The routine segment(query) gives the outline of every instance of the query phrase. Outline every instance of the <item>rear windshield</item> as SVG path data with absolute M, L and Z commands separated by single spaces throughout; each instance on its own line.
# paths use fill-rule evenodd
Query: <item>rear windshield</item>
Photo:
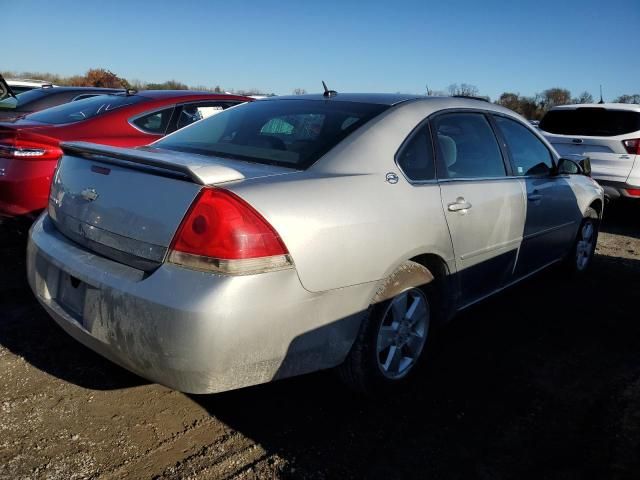
M 29 115 L 29 119 L 44 123 L 53 124 L 62 124 L 75 122 L 85 120 L 111 111 L 124 106 L 136 104 L 148 100 L 143 97 L 134 95 L 130 96 L 119 94 L 115 95 L 100 95 L 64 104 L 34 113 Z M 24 95 L 31 92 L 26 92 Z
M 547 132 L 556 134 L 586 136 L 614 136 L 626 134 L 640 130 L 640 112 L 617 110 L 610 110 L 603 108 L 578 108 L 574 110 L 551 110 L 544 116 L 539 125 L 541 129 Z
M 19 109 L 32 102 L 40 99 L 48 94 L 47 90 L 40 88 L 32 89 L 18 93 L 16 87 L 12 87 L 12 90 L 17 97 L 8 97 L 0 101 L 0 109 Z
M 332 101 L 296 100 L 260 100 L 229 109 L 198 122 L 154 143 L 154 147 L 268 164 L 300 169 L 306 169 L 338 143 L 370 119 L 387 109 L 387 105 Z

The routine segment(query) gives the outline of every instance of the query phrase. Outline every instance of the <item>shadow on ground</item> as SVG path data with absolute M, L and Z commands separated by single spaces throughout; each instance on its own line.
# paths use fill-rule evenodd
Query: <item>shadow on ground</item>
M 294 478 L 436 478 L 457 479 L 480 478 L 640 478 L 640 322 L 634 311 L 640 284 L 640 260 L 598 254 L 590 276 L 582 280 L 571 279 L 555 268 L 463 313 L 443 330 L 431 363 L 419 382 L 410 390 L 389 398 L 366 400 L 346 392 L 335 376 L 328 372 L 213 396 L 191 396 L 214 416 L 290 462 L 292 469 L 284 474 Z M 609 223 L 608 228 L 632 229 L 631 225 Z
M 605 207 L 604 216 L 604 220 L 600 230 L 606 233 L 628 236 L 636 239 L 640 239 L 640 200 L 629 200 L 623 199 L 616 202 L 610 203 Z
M 554 269 L 463 313 L 443 330 L 430 364 L 415 386 L 390 398 L 362 399 L 347 392 L 330 371 L 219 395 L 189 396 L 210 414 L 262 446 L 268 455 L 278 455 L 288 462 L 282 476 L 294 478 L 428 478 L 432 479 L 593 478 L 640 478 L 640 324 L 637 313 L 637 293 L 640 289 L 640 259 L 615 257 L 608 249 L 596 257 L 591 275 L 580 281 L 567 278 Z M 74 341 L 55 325 L 33 300 L 24 279 L 24 243 L 4 244 L 0 256 L 3 273 L 0 288 L 0 343 L 38 368 L 65 381 L 97 390 L 131 387 L 146 382 L 116 366 Z M 605 224 L 604 232 L 628 231 L 637 238 L 637 219 L 625 215 Z

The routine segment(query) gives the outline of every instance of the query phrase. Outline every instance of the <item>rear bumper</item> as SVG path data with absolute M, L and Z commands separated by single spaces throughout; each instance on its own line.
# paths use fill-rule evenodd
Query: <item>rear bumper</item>
M 355 338 L 372 290 L 369 284 L 317 294 L 310 293 L 303 288 L 294 269 L 257 275 L 233 277 L 197 272 L 167 264 L 149 274 L 95 255 L 62 237 L 44 213 L 32 228 L 28 249 L 28 276 L 30 285 L 39 301 L 61 327 L 80 342 L 118 364 L 144 377 L 175 389 L 191 393 L 210 393 L 224 391 L 335 366 L 343 361 Z M 80 291 L 77 299 L 70 303 L 68 292 L 73 290 L 72 281 Z
M 0 158 L 0 216 L 11 217 L 34 214 L 46 208 L 51 180 L 58 160 L 17 160 Z
M 640 190 L 640 186 L 631 185 L 625 182 L 616 182 L 596 179 L 599 184 L 603 187 L 605 194 L 608 199 L 613 200 L 620 198 L 627 198 L 636 200 L 640 200 L 640 196 L 630 193 L 630 190 Z

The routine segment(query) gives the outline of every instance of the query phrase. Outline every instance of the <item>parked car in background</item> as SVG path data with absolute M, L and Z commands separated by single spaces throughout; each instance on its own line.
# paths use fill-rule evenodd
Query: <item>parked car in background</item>
M 596 104 L 569 105 L 554 107 L 544 116 L 540 124 L 541 131 L 561 155 L 578 154 L 590 157 L 593 177 L 604 187 L 606 196 L 611 200 L 622 197 L 640 199 L 640 104 Z
M 28 278 L 40 303 L 70 335 L 108 358 L 141 375 L 175 389 L 196 393 L 217 392 L 338 366 L 344 379 L 355 389 L 371 392 L 395 387 L 408 379 L 425 357 L 434 328 L 453 314 L 557 262 L 577 273 L 585 272 L 593 257 L 603 205 L 603 190 L 578 163 L 562 158 L 527 121 L 510 110 L 481 100 L 398 95 L 328 94 L 270 98 L 228 109 L 139 150 L 71 142 L 62 145 L 63 155 L 52 185 L 48 209 L 32 227 L 28 249 Z
M 30 79 L 6 79 L 7 84 L 8 84 L 15 95 L 34 89 L 39 88 L 47 88 L 57 86 L 49 82 L 44 80 Z
M 188 91 L 130 91 L 126 93 L 105 95 L 85 94 L 91 97 L 30 114 L 12 121 L 0 122 L 0 216 L 11 216 L 34 215 L 46 207 L 51 178 L 62 153 L 60 141 L 77 140 L 127 147 L 145 145 L 198 120 L 250 99 L 243 97 Z M 17 96 L 35 94 L 41 90 L 33 90 Z
M 16 94 L 13 96 L 7 96 L 0 101 L 0 122 L 19 118 L 32 113 L 63 104 L 99 95 L 114 93 L 121 93 L 125 90 L 117 89 L 98 88 L 88 87 L 43 87 Z

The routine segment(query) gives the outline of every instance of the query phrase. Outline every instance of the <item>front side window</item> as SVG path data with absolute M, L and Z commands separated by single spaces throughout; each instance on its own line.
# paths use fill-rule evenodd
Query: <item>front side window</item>
M 235 159 L 258 163 L 276 165 L 305 170 L 332 148 L 366 122 L 390 107 L 385 105 L 351 102 L 286 99 L 282 100 L 262 100 L 245 104 L 219 113 L 174 133 L 155 143 L 155 147 Z
M 544 144 L 530 131 L 524 126 L 513 120 L 500 116 L 494 116 L 496 122 L 505 139 L 510 152 L 515 174 L 520 176 L 535 175 L 546 175 L 550 173 L 553 167 L 553 160 L 550 152 Z
M 437 142 L 439 155 L 439 166 L 438 175 L 442 178 L 487 178 L 502 177 L 506 175 L 505 166 L 499 145 L 491 127 L 485 116 L 480 113 L 452 113 L 436 116 L 433 122 L 434 138 Z
M 146 98 L 134 95 L 129 96 L 121 94 L 114 95 L 100 95 L 93 97 L 64 104 L 31 114 L 28 119 L 44 123 L 53 124 L 62 124 L 80 121 L 95 117 L 109 112 L 121 107 L 140 103 L 147 100 Z M 20 95 L 26 95 L 32 92 L 26 92 Z
M 409 140 L 401 149 L 397 157 L 397 161 L 398 165 L 409 179 L 415 181 L 423 181 L 435 179 L 435 168 L 431 138 L 427 127 L 421 127 Z
M 173 112 L 173 106 L 165 109 L 147 114 L 137 118 L 131 122 L 136 126 L 136 127 L 146 133 L 160 135 L 164 135 Z

